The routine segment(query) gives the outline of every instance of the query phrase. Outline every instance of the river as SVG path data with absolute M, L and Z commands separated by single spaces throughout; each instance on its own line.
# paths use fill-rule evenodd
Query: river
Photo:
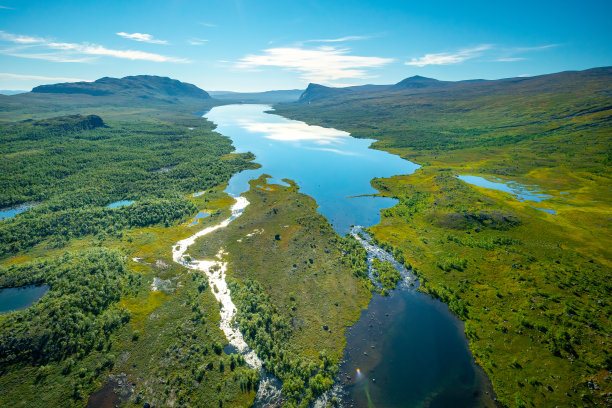
M 413 278 L 406 270 L 404 282 L 387 297 L 376 295 L 357 323 L 347 330 L 347 345 L 334 392 L 344 406 L 367 407 L 477 407 L 494 405 L 490 383 L 471 356 L 461 322 L 450 313 L 447 306 L 415 290 Z M 248 181 L 268 173 L 276 180 L 287 178 L 296 181 L 302 192 L 314 198 L 319 206 L 318 210 L 341 236 L 349 232 L 352 225 L 371 226 L 380 221 L 380 210 L 393 206 L 396 200 L 370 196 L 378 192 L 370 185 L 372 178 L 414 173 L 419 165 L 382 151 L 368 148 L 374 140 L 353 138 L 348 133 L 334 129 L 312 126 L 268 113 L 271 108 L 266 105 L 229 105 L 214 108 L 204 116 L 216 124 L 218 132 L 231 138 L 238 152 L 253 152 L 261 169 L 244 171 L 232 177 L 226 191 L 235 196 L 248 190 Z M 365 246 L 371 256 L 390 257 L 378 248 Z

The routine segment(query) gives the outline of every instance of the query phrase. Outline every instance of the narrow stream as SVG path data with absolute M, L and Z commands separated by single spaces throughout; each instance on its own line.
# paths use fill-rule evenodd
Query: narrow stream
M 380 221 L 380 210 L 394 205 L 396 200 L 363 195 L 377 194 L 369 182 L 374 178 L 413 173 L 420 166 L 394 155 L 369 148 L 373 140 L 352 138 L 347 132 L 310 125 L 267 113 L 271 108 L 266 105 L 227 105 L 214 108 L 204 116 L 216 124 L 218 132 L 231 138 L 238 152 L 253 152 L 262 168 L 255 170 L 248 170 L 233 176 L 226 191 L 235 197 L 248 189 L 248 181 L 266 173 L 277 179 L 289 178 L 297 182 L 302 192 L 314 198 L 319 206 L 318 211 L 327 218 L 338 234 L 352 233 L 367 250 L 369 262 L 374 258 L 391 261 L 404 279 L 389 296 L 375 295 L 357 323 L 346 331 L 347 344 L 341 369 L 333 390 L 318 400 L 314 406 L 322 407 L 335 396 L 343 407 L 453 407 L 462 408 L 494 406 L 490 383 L 481 368 L 476 365 L 471 355 L 461 322 L 451 313 L 446 305 L 417 291 L 418 283 L 405 267 L 376 245 L 355 225 L 372 226 Z M 205 268 L 211 266 L 197 263 Z M 267 406 L 269 401 L 258 406 Z
M 237 310 L 231 298 L 230 290 L 227 285 L 226 278 L 227 263 L 221 261 L 222 253 L 217 254 L 217 260 L 194 260 L 186 252 L 197 238 L 207 235 L 216 230 L 228 226 L 230 222 L 242 215 L 249 202 L 245 197 L 236 197 L 236 202 L 231 208 L 231 216 L 218 224 L 204 229 L 187 238 L 176 243 L 173 248 L 173 261 L 190 269 L 200 271 L 207 276 L 212 293 L 220 305 L 220 327 L 223 331 L 230 345 L 245 358 L 246 363 L 249 367 L 258 371 L 260 376 L 260 381 L 254 406 L 270 406 L 282 399 L 281 393 L 282 385 L 276 378 L 266 373 L 261 360 L 245 341 L 242 334 L 234 322 Z

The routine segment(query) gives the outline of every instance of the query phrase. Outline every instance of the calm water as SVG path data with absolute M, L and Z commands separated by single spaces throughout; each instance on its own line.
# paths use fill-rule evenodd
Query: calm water
M 357 407 L 475 407 L 494 406 L 490 384 L 484 372 L 474 364 L 463 333 L 463 326 L 448 310 L 447 306 L 412 288 L 399 287 L 388 298 L 376 294 L 357 323 L 347 331 L 347 347 L 345 351 L 345 362 L 341 367 L 339 378 L 343 384 L 345 405 Z
M 11 218 L 18 214 L 23 212 L 32 207 L 34 205 L 22 205 L 20 206 L 15 207 L 11 208 L 8 208 L 0 210 L 0 220 Z
M 199 224 L 200 220 L 201 219 L 210 216 L 210 213 L 204 212 L 200 212 L 195 216 L 194 220 L 188 225 L 190 226 L 194 225 Z
M 549 198 L 554 196 L 537 191 L 537 187 L 533 186 L 525 186 L 515 182 L 492 182 L 482 177 L 469 175 L 460 175 L 456 177 L 469 184 L 477 186 L 505 192 L 512 194 L 518 201 L 529 201 L 540 202 Z
M 218 125 L 216 131 L 230 137 L 238 152 L 251 152 L 255 154 L 257 163 L 262 165 L 261 169 L 244 171 L 231 178 L 227 191 L 232 194 L 239 194 L 249 189 L 248 181 L 265 173 L 277 180 L 287 178 L 296 181 L 302 192 L 315 198 L 319 206 L 319 212 L 326 216 L 336 231 L 342 235 L 348 232 L 351 224 L 370 226 L 380 221 L 380 210 L 395 205 L 395 200 L 388 198 L 346 197 L 379 193 L 370 185 L 371 178 L 413 173 L 420 166 L 388 153 L 368 148 L 373 140 L 352 138 L 348 133 L 334 129 L 310 126 L 302 122 L 289 120 L 279 116 L 263 113 L 271 108 L 266 105 L 229 105 L 214 108 L 204 116 Z
M 111 203 L 106 207 L 110 208 L 116 208 L 124 206 L 129 206 L 133 204 L 134 204 L 135 201 L 127 200 L 122 200 Z
M 452 407 L 462 408 L 492 405 L 488 380 L 473 361 L 459 320 L 450 313 L 447 306 L 405 285 L 388 297 L 375 296 L 359 321 L 348 330 L 345 357 L 338 380 L 342 386 L 345 406 L 368 407 Z M 217 131 L 231 138 L 238 152 L 252 151 L 263 168 L 242 172 L 232 177 L 226 191 L 231 194 L 239 194 L 248 190 L 248 181 L 265 173 L 273 176 L 272 183 L 285 178 L 295 180 L 300 187 L 300 191 L 313 197 L 319 205 L 319 212 L 328 218 L 336 231 L 342 235 L 350 231 L 350 224 L 370 226 L 380 222 L 380 210 L 394 205 L 393 199 L 368 197 L 348 198 L 352 196 L 377 193 L 370 185 L 371 178 L 413 173 L 420 166 L 388 153 L 368 148 L 372 141 L 352 138 L 347 132 L 313 126 L 264 113 L 269 107 L 265 105 L 229 105 L 212 109 L 205 117 L 218 125 Z
M 45 285 L 38 286 L 34 285 L 24 286 L 25 287 L 0 289 L 0 314 L 9 313 L 7 312 L 14 311 L 23 310 L 27 308 L 44 296 L 49 289 L 49 286 Z

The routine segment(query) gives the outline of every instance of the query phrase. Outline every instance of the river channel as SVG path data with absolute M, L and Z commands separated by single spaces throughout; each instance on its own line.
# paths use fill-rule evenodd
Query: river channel
M 345 407 L 471 407 L 494 406 L 491 386 L 482 369 L 475 364 L 469 350 L 462 323 L 450 313 L 447 306 L 417 291 L 412 276 L 406 276 L 405 282 L 388 296 L 375 295 L 357 323 L 347 330 L 347 345 L 334 393 Z M 248 181 L 262 174 L 271 174 L 273 182 L 286 178 L 296 181 L 301 191 L 317 200 L 320 212 L 340 235 L 350 233 L 352 224 L 367 227 L 380 222 L 380 210 L 395 205 L 394 199 L 368 196 L 378 192 L 370 185 L 372 178 L 414 173 L 419 165 L 382 151 L 368 148 L 374 140 L 352 138 L 349 133 L 334 129 L 308 125 L 265 112 L 272 110 L 268 105 L 228 105 L 214 108 L 204 116 L 217 125 L 216 131 L 231 138 L 238 152 L 253 152 L 261 168 L 242 172 L 232 177 L 226 191 L 235 196 L 248 190 Z

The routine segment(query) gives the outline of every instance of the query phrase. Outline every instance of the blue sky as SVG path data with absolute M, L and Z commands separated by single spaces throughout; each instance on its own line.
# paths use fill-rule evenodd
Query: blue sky
M 487 79 L 534 75 L 612 65 L 611 1 L 448 1 L 294 1 L 232 0 L 210 1 L 65 1 L 0 0 L 0 89 L 29 89 L 40 84 L 144 74 L 167 76 L 193 83 L 207 90 L 234 90 L 251 91 L 304 88 L 310 81 L 334 86 L 395 83 L 408 76 L 421 75 L 444 80 Z

